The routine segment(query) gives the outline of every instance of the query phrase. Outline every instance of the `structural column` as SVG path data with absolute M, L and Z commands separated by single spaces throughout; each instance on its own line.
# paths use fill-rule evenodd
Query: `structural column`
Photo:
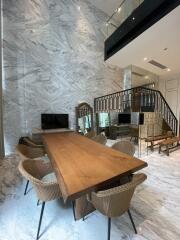
M 0 0 L 0 159 L 2 159 L 3 158 L 5 153 L 4 152 L 4 140 L 3 123 L 3 98 L 2 81 L 2 0 Z

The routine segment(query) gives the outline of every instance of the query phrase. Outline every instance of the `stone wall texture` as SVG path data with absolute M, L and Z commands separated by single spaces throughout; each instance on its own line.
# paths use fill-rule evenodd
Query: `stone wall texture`
M 70 127 L 75 129 L 75 106 L 81 102 L 85 101 L 92 105 L 94 98 L 99 96 L 123 89 L 123 79 L 121 70 L 105 63 L 103 58 L 104 46 L 104 35 L 102 30 L 107 18 L 106 14 L 100 11 L 87 0 L 3 0 L 3 67 L 4 79 L 3 83 L 4 101 L 4 122 L 6 153 L 12 152 L 13 148 L 17 142 L 19 137 L 28 133 L 35 127 L 40 127 L 40 119 L 41 113 L 68 113 L 70 117 Z

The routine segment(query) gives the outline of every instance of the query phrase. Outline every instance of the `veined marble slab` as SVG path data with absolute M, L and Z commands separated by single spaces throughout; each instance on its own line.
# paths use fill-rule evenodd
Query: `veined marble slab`
M 6 153 L 11 152 L 19 137 L 28 134 L 32 128 L 40 128 L 40 117 L 41 113 L 68 113 L 70 117 L 70 128 L 75 128 L 75 107 L 81 102 L 87 101 L 92 107 L 95 96 L 96 97 L 123 89 L 122 71 L 115 67 L 111 66 L 104 62 L 104 42 L 105 36 L 102 30 L 108 16 L 96 8 L 88 0 L 35 0 L 31 1 L 23 0 L 3 0 L 3 35 L 4 91 L 4 121 Z

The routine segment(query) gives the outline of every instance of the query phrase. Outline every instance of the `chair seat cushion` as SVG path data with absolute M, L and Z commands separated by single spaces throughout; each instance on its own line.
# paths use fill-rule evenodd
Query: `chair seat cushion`
M 57 180 L 56 176 L 54 172 L 53 172 L 51 173 L 50 173 L 44 176 L 41 180 L 44 182 L 56 182 Z

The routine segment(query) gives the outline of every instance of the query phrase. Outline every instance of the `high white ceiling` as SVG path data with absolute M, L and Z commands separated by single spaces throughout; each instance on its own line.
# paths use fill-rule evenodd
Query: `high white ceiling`
M 157 74 L 161 76 L 165 76 L 169 74 L 175 74 L 180 73 L 180 12 L 180 6 L 179 6 L 143 33 L 114 55 L 106 61 L 112 64 L 123 68 L 127 66 L 132 64 L 140 67 Z M 148 63 L 152 59 L 166 66 L 172 70 L 168 73 L 167 70 L 162 70 Z M 144 61 L 144 57 L 147 57 L 147 61 Z M 165 51 L 165 47 L 167 50 Z
M 108 16 L 111 16 L 115 10 L 116 9 L 117 9 L 123 0 L 90 0 L 91 3 L 101 10 L 108 14 Z

